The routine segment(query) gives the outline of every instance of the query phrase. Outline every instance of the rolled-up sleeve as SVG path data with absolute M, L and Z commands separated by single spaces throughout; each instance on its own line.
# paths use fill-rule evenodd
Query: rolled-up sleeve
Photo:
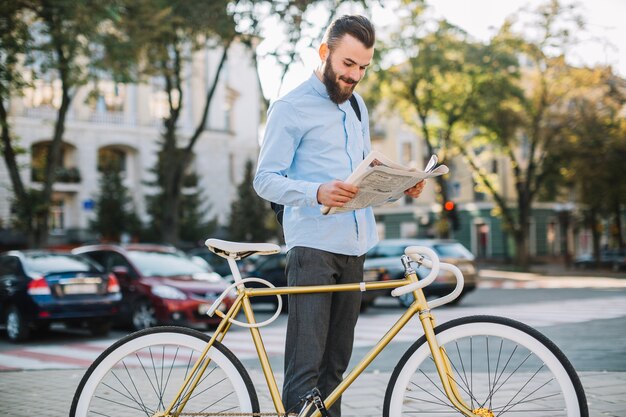
M 255 190 L 260 197 L 273 202 L 289 206 L 315 206 L 319 204 L 317 200 L 317 193 L 320 183 L 290 179 L 287 175 L 293 161 L 295 152 L 298 147 L 303 135 L 301 128 L 302 123 L 295 108 L 288 102 L 278 100 L 272 104 L 269 110 L 265 133 L 261 148 L 257 169 L 253 184 Z

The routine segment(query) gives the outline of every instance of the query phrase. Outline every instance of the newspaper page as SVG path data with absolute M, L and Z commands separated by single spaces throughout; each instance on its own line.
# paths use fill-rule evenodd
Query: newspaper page
M 342 207 L 331 207 L 323 206 L 321 210 L 323 214 L 332 214 L 355 210 L 371 206 L 377 206 L 400 199 L 405 191 L 424 179 L 445 174 L 450 170 L 444 165 L 437 165 L 438 161 L 435 155 L 431 156 L 426 168 L 422 171 L 405 167 L 394 162 L 380 152 L 372 151 L 359 165 L 351 175 L 344 181 L 358 186 L 359 190 L 354 198 Z

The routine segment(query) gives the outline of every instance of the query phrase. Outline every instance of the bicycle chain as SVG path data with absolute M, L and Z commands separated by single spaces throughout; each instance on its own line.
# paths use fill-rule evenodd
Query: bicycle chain
M 196 412 L 184 413 L 184 412 L 179 415 L 182 416 L 210 416 L 208 417 L 215 416 L 230 416 L 232 417 L 237 416 L 239 417 L 244 416 L 261 417 L 266 416 L 281 417 L 298 416 L 298 414 L 292 413 L 282 413 L 280 414 L 268 412 L 264 412 L 242 413 L 244 412 L 236 413 L 206 413 Z

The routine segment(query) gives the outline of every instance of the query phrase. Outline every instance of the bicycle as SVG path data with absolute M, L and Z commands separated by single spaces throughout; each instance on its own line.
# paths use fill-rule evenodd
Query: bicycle
M 134 333 L 116 342 L 99 356 L 83 376 L 72 402 L 70 416 L 114 416 L 139 415 L 158 417 L 191 416 L 260 416 L 311 415 L 319 417 L 338 399 L 413 316 L 418 315 L 424 333 L 402 356 L 392 374 L 384 397 L 383 416 L 390 417 L 409 415 L 430 415 L 486 417 L 505 415 L 588 417 L 588 410 L 583 388 L 572 365 L 558 347 L 535 329 L 510 319 L 492 316 L 469 316 L 436 325 L 431 310 L 451 301 L 459 295 L 463 287 L 462 272 L 453 265 L 440 262 L 434 251 L 425 247 L 408 247 L 401 259 L 406 272 L 404 279 L 388 281 L 302 287 L 276 287 L 261 278 L 241 278 L 235 261 L 251 255 L 277 253 L 281 248 L 270 243 L 240 243 L 209 239 L 205 242 L 211 250 L 227 259 L 235 281 L 209 308 L 208 314 L 216 314 L 223 318 L 212 336 L 188 328 L 156 327 Z M 286 413 L 259 329 L 278 317 L 282 304 L 281 295 L 320 292 L 380 290 L 391 289 L 394 297 L 413 292 L 415 300 L 400 317 L 327 398 L 321 399 L 313 393 L 306 398 L 299 413 Z M 222 342 L 232 324 L 249 328 L 275 410 L 270 412 L 261 412 L 257 395 L 249 374 L 241 363 Z M 435 279 L 441 269 L 452 271 L 458 279 L 456 287 L 449 295 L 427 302 L 422 289 Z M 250 302 L 251 296 L 278 296 L 277 310 L 270 319 L 257 323 Z M 228 311 L 220 311 L 221 301 L 229 291 L 237 291 L 236 301 Z M 430 268 L 427 278 L 418 279 L 414 265 Z M 252 281 L 263 283 L 268 288 L 248 288 L 245 284 Z M 242 308 L 246 318 L 245 322 L 235 320 Z

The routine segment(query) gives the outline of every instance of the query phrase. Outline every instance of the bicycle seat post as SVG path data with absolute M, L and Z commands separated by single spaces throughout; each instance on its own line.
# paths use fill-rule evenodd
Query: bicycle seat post
M 227 259 L 230 269 L 232 273 L 233 279 L 235 283 L 239 283 L 242 279 L 241 275 L 236 262 L 234 258 L 230 256 Z

